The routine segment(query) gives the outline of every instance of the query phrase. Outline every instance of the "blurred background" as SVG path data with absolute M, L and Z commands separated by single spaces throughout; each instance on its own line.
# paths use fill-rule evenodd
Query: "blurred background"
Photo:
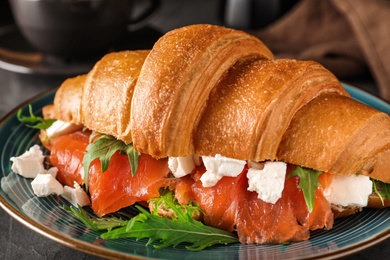
M 140 0 L 136 1 L 106 0 L 1 0 L 0 5 L 0 118 L 5 115 L 19 104 L 48 89 L 59 86 L 65 79 L 77 75 L 87 73 L 92 67 L 105 53 L 129 49 L 150 49 L 158 38 L 172 29 L 192 24 L 205 23 L 225 26 L 247 31 L 258 37 L 268 45 L 277 58 L 290 58 L 318 61 L 344 81 L 359 87 L 384 99 L 390 100 L 390 2 L 385 0 L 252 0 L 166 0 L 152 1 Z M 65 247 L 35 233 L 14 220 L 0 208 L 0 259 L 67 259 L 71 257 L 86 259 L 99 259 Z M 389 253 L 390 241 L 355 255 L 353 259 L 370 259 L 374 257 L 382 257 Z

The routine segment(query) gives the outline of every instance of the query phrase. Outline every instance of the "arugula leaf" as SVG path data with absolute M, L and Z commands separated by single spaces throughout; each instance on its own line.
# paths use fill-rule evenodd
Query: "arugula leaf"
M 111 239 L 131 237 L 139 239 L 144 238 L 150 238 L 146 245 L 156 241 L 160 241 L 161 245 L 155 245 L 154 248 L 163 248 L 171 246 L 175 247 L 179 244 L 184 243 L 191 243 L 191 246 L 186 246 L 187 249 L 197 251 L 216 244 L 225 244 L 238 242 L 237 237 L 232 233 L 208 226 L 204 225 L 203 223 L 192 218 L 194 210 L 201 210 L 194 205 L 186 206 L 182 206 L 172 199 L 172 192 L 157 199 L 155 203 L 155 207 L 163 203 L 167 209 L 172 209 L 175 213 L 177 218 L 160 217 L 156 211 L 152 214 L 148 212 L 144 209 L 138 206 L 137 207 L 142 213 L 129 221 L 126 227 L 119 228 L 102 234 L 102 238 Z
M 377 189 L 376 185 L 376 181 L 374 180 L 372 180 L 373 184 L 373 187 L 375 192 L 378 196 L 380 199 L 382 203 L 382 205 L 384 205 L 384 201 L 382 196 L 381 194 Z
M 94 219 L 90 218 L 80 205 L 78 205 L 78 211 L 74 208 L 71 205 L 70 208 L 63 204 L 62 209 L 63 209 L 68 212 L 75 216 L 89 228 L 95 230 L 95 231 L 104 230 L 110 230 L 116 227 L 123 226 L 127 225 L 125 224 L 128 222 L 119 218 L 111 217 L 113 218 L 98 218 Z
M 383 196 L 390 200 L 390 184 L 382 182 L 380 182 L 382 193 Z
M 315 196 L 316 188 L 322 186 L 318 180 L 318 176 L 323 173 L 323 172 L 312 169 L 297 166 L 295 170 L 289 174 L 288 178 L 292 177 L 293 176 L 299 176 L 300 178 L 300 183 L 298 186 L 303 192 L 304 197 L 308 208 L 309 209 L 309 213 L 311 213 L 313 209 Z
M 226 231 L 220 230 L 216 228 L 205 226 L 202 222 L 192 219 L 189 212 L 182 214 L 180 209 L 175 211 L 178 216 L 178 219 L 171 219 L 151 214 L 142 208 L 138 206 L 137 207 L 142 213 L 129 221 L 127 226 L 110 231 L 101 235 L 103 238 L 108 239 L 131 237 L 139 239 L 142 238 L 149 238 L 147 245 L 155 241 L 159 241 L 163 244 L 153 246 L 156 248 L 164 248 L 170 246 L 174 247 L 182 243 L 191 243 L 191 246 L 186 246 L 187 249 L 198 251 L 215 244 L 224 244 L 238 242 L 238 241 L 234 234 Z
M 375 192 L 381 200 L 382 204 L 383 205 L 384 205 L 384 201 L 383 198 L 384 197 L 390 200 L 390 184 L 382 182 L 377 180 L 371 179 L 371 180 L 373 183 L 373 187 Z M 377 188 L 377 184 L 379 184 L 380 188 L 380 192 Z
M 31 128 L 40 129 L 41 129 L 45 130 L 51 126 L 56 120 L 57 119 L 48 119 L 46 120 L 41 117 L 38 117 L 33 114 L 32 107 L 30 103 L 29 106 L 29 110 L 30 116 L 23 116 L 21 115 L 22 111 L 21 109 L 18 110 L 17 115 L 17 119 L 21 122 L 27 124 L 25 125 Z M 34 124 L 35 122 L 35 125 L 31 125 Z
M 191 245 L 185 248 L 197 251 L 216 244 L 225 244 L 238 242 L 237 237 L 232 233 L 204 225 L 202 222 L 194 220 L 192 217 L 195 210 L 200 210 L 199 206 L 190 205 L 186 206 L 180 206 L 174 198 L 173 192 L 170 191 L 161 197 L 154 200 L 155 207 L 164 203 L 165 207 L 173 210 L 178 218 L 172 218 L 160 217 L 156 211 L 152 214 L 141 207 L 136 206 L 141 213 L 131 219 L 126 221 L 116 218 L 105 219 L 101 218 L 92 219 L 79 205 L 78 210 L 64 206 L 62 208 L 80 219 L 88 228 L 96 230 L 109 230 L 100 236 L 105 239 L 130 238 L 142 239 L 143 238 L 150 238 L 146 245 L 158 240 L 162 243 L 153 247 L 158 248 L 164 248 L 170 246 L 174 247 L 182 243 L 190 243 Z
M 159 216 L 158 212 L 158 208 L 163 204 L 166 210 L 167 209 L 171 209 L 173 210 L 177 208 L 182 210 L 182 212 L 186 212 L 190 210 L 192 214 L 191 216 L 193 217 L 195 212 L 198 215 L 205 212 L 203 212 L 200 207 L 201 206 L 194 204 L 191 200 L 188 205 L 180 205 L 176 199 L 175 196 L 174 191 L 170 190 L 167 188 L 160 188 L 159 191 L 160 197 L 150 199 L 148 202 L 152 201 L 154 203 L 154 207 L 153 214 Z
M 119 150 L 121 154 L 127 154 L 131 166 L 132 176 L 135 176 L 138 168 L 138 160 L 141 153 L 135 151 L 132 144 L 126 145 L 123 141 L 119 140 L 112 136 L 102 134 L 95 132 L 90 137 L 90 144 L 86 147 L 87 152 L 84 156 L 83 160 L 86 189 L 88 192 L 88 181 L 90 164 L 96 159 L 100 159 L 102 172 L 105 172 L 108 168 L 111 158 L 114 153 Z M 92 140 L 97 136 L 99 136 L 93 143 Z

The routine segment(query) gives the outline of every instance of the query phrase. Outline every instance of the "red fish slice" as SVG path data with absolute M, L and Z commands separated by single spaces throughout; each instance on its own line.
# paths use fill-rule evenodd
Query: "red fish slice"
M 91 197 L 92 207 L 96 214 L 100 216 L 114 212 L 124 207 L 129 206 L 139 201 L 146 201 L 151 198 L 159 196 L 158 189 L 166 184 L 164 180 L 169 173 L 167 159 L 157 160 L 148 155 L 141 155 L 139 158 L 137 174 L 133 177 L 131 173 L 131 169 L 128 157 L 117 152 L 112 156 L 110 165 L 106 171 L 102 174 L 99 160 L 94 160 L 91 164 L 89 172 L 89 190 Z M 86 148 L 89 143 L 90 130 L 86 132 L 78 131 L 70 134 L 61 136 L 51 142 L 51 153 L 50 160 L 53 166 L 59 169 L 57 177 L 61 183 L 73 187 L 74 180 L 80 184 L 84 183 L 83 157 L 86 152 Z

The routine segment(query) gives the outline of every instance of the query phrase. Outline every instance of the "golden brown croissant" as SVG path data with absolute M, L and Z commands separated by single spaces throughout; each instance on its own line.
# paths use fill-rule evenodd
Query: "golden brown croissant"
M 59 89 L 54 100 L 54 114 L 57 119 L 83 125 L 92 130 L 111 135 L 127 143 L 133 143 L 136 150 L 155 158 L 218 155 L 244 161 L 281 161 L 338 175 L 362 174 L 384 182 L 390 182 L 390 120 L 389 116 L 352 99 L 332 73 L 316 62 L 281 59 L 274 59 L 272 54 L 260 40 L 243 32 L 210 25 L 194 25 L 171 31 L 159 39 L 151 51 L 127 51 L 108 54 L 87 74 L 65 81 Z M 329 203 L 324 198 L 328 214 L 323 215 L 323 225 L 304 226 L 299 220 L 292 220 L 300 223 L 304 234 L 310 229 L 333 226 L 333 216 Z M 336 217 L 355 213 L 361 207 L 337 208 L 332 209 Z M 387 199 L 381 204 L 377 196 L 371 196 L 369 206 L 381 207 L 390 205 Z M 255 239 L 250 236 L 241 241 L 250 243 L 276 242 L 259 236 Z M 229 226 L 246 227 L 234 220 Z M 287 239 L 307 239 L 307 235 Z M 49 107 L 45 111 L 48 117 L 52 114 Z M 237 210 L 237 204 L 228 210 Z M 240 197 L 251 196 L 246 193 Z

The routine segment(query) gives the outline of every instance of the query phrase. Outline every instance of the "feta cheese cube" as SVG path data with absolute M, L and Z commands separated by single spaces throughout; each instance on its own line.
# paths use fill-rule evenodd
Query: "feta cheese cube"
M 78 203 L 81 207 L 85 206 L 90 205 L 90 201 L 88 196 L 84 190 L 75 182 L 74 183 L 74 188 L 67 186 L 64 187 L 64 192 L 62 196 L 64 198 L 77 208 Z
M 82 128 L 82 125 L 78 125 L 68 122 L 57 120 L 48 128 L 46 129 L 46 133 L 48 138 L 53 138 L 66 134 L 76 131 Z
M 360 207 L 364 207 L 367 206 L 369 196 L 372 192 L 372 182 L 368 176 L 360 175 L 358 176 L 354 175 L 348 176 L 334 175 L 331 184 L 325 189 L 324 194 L 326 199 L 332 204 L 342 206 L 344 207 L 352 205 Z
M 35 195 L 39 197 L 45 197 L 51 195 L 51 194 L 62 195 L 64 191 L 63 186 L 50 174 L 38 174 L 31 184 Z
M 44 157 L 43 153 L 38 145 L 34 145 L 27 151 L 21 155 L 17 157 L 11 157 L 10 159 L 13 163 L 11 169 L 16 173 L 26 178 L 35 178 L 38 174 L 42 174 L 46 172 L 43 165 Z
M 189 156 L 183 157 L 169 157 L 168 162 L 168 166 L 172 173 L 176 178 L 179 178 L 191 173 L 195 168 L 195 167 L 200 165 L 201 163 L 199 157 L 200 156 L 190 155 Z
M 239 160 L 230 158 L 224 157 L 218 154 L 214 157 L 208 156 L 203 156 L 202 159 L 207 171 L 204 173 L 200 179 L 204 187 L 211 187 L 215 185 L 221 178 L 225 176 L 234 177 L 238 176 L 243 170 L 245 165 L 246 165 L 246 161 Z
M 247 173 L 248 183 L 249 184 L 248 189 L 250 191 L 254 191 L 258 193 L 258 198 L 265 202 L 274 204 L 281 198 L 284 187 L 286 172 L 287 168 L 287 164 L 283 162 L 267 162 L 263 164 L 258 163 L 251 161 L 249 164 L 249 169 Z

